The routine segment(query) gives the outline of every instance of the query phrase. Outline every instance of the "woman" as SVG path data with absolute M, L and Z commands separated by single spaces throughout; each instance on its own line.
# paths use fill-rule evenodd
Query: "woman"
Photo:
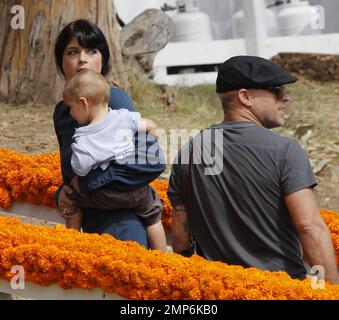
M 77 20 L 67 25 L 59 34 L 55 47 L 55 58 L 58 70 L 66 81 L 82 69 L 91 69 L 106 76 L 110 70 L 110 54 L 107 42 L 101 30 L 95 25 L 85 20 Z M 108 233 L 122 240 L 134 240 L 147 247 L 148 245 L 144 226 L 138 219 L 134 212 L 123 210 L 112 213 L 95 209 L 84 209 L 82 226 L 83 232 Z M 64 213 L 62 208 L 75 206 L 75 202 L 67 197 L 72 193 L 72 189 L 68 186 L 75 175 L 71 167 L 71 149 L 72 137 L 79 124 L 70 116 L 68 107 L 61 101 L 56 106 L 53 117 L 54 124 L 59 144 L 61 160 L 61 167 L 64 184 L 60 186 L 55 197 L 58 208 L 65 216 L 73 212 Z M 164 168 L 164 161 L 159 161 L 158 165 L 138 164 L 127 164 L 119 166 L 119 170 L 111 165 L 104 172 L 100 169 L 93 170 L 85 177 L 79 180 L 80 188 L 83 193 L 112 182 L 119 187 L 119 182 L 128 183 L 136 187 L 146 181 L 150 182 L 160 175 Z M 111 88 L 110 95 L 109 107 L 113 109 L 125 108 L 131 111 L 136 111 L 127 93 L 118 88 Z M 153 156 L 162 158 L 162 154 L 154 139 L 150 139 L 151 136 L 143 136 L 136 141 L 136 148 L 144 146 L 145 150 L 156 150 Z M 133 179 L 126 180 L 126 171 L 129 176 L 133 173 Z

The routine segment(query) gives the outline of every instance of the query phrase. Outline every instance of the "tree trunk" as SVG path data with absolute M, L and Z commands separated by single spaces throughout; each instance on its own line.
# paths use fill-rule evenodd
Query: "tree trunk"
M 61 99 L 63 80 L 57 73 L 54 60 L 54 45 L 60 30 L 70 22 L 80 18 L 84 18 L 98 25 L 104 33 L 108 41 L 111 52 L 113 71 L 108 77 L 109 81 L 118 83 L 120 87 L 127 89 L 128 81 L 121 52 L 120 35 L 116 18 L 116 11 L 112 0 L 102 0 L 98 1 L 86 0 L 5 0 L 0 0 L 0 99 L 9 103 L 18 104 L 28 103 L 33 104 L 52 104 Z M 24 10 L 24 22 L 22 30 L 13 28 L 13 20 L 19 21 L 18 11 L 12 7 L 20 4 Z
M 148 9 L 135 18 L 121 29 L 121 39 L 122 51 L 125 61 L 126 70 L 131 70 L 134 74 L 141 75 L 145 78 L 148 77 L 152 77 L 153 66 L 153 62 L 157 52 L 165 46 L 174 34 L 175 30 L 173 22 L 169 16 L 161 11 L 156 9 Z

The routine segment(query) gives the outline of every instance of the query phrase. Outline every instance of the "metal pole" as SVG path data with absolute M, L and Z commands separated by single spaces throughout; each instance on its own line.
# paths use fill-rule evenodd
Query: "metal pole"
M 247 54 L 251 55 L 264 56 L 265 48 L 267 44 L 267 34 L 265 22 L 265 7 L 264 0 L 242 0 L 244 15 L 245 29 L 247 52 Z

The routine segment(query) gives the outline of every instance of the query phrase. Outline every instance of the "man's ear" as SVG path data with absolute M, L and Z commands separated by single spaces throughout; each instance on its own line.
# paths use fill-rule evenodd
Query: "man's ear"
M 81 105 L 86 109 L 89 107 L 89 103 L 87 99 L 84 97 L 80 97 L 79 102 L 80 100 Z
M 237 97 L 241 103 L 243 105 L 249 108 L 250 107 L 252 106 L 252 100 L 249 91 L 245 89 L 240 89 L 237 94 Z

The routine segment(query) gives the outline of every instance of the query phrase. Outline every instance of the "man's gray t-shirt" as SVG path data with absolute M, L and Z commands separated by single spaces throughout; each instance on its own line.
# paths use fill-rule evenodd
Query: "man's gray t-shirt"
M 202 144 L 204 150 L 212 150 L 217 174 L 206 174 L 207 165 L 205 160 L 201 161 L 195 160 L 192 166 L 193 196 L 193 212 L 191 225 L 194 237 L 205 257 L 209 259 L 247 267 L 252 266 L 265 270 L 282 270 L 288 272 L 292 277 L 303 278 L 306 272 L 303 262 L 301 247 L 295 227 L 284 201 L 285 196 L 302 189 L 317 186 L 309 160 L 297 141 L 279 135 L 251 122 L 227 122 L 204 130 L 203 139 L 194 139 L 194 160 Z M 177 161 L 187 160 L 184 165 L 173 164 L 171 174 L 168 195 L 173 206 L 187 203 L 189 183 L 187 158 L 188 144 L 178 154 Z M 207 132 L 212 139 L 204 138 Z

